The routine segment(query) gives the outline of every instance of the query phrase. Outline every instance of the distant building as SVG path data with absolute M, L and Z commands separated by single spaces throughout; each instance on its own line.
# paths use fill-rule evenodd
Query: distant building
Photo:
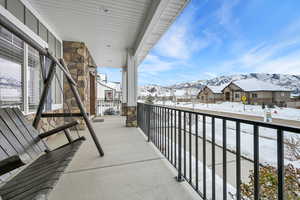
M 118 82 L 108 82 L 107 79 L 106 75 L 100 74 L 98 74 L 97 81 L 97 100 L 103 100 L 108 101 L 117 100 L 121 100 L 121 84 Z
M 229 84 L 222 90 L 224 101 L 241 102 L 242 96 L 246 96 L 248 104 L 271 104 L 281 106 L 287 106 L 287 103 L 290 99 L 291 93 L 292 91 L 283 87 L 266 82 L 255 79 L 243 79 L 245 80 L 240 80 L 232 82 Z
M 200 92 L 198 93 L 197 98 L 201 103 L 215 103 L 221 101 L 223 101 L 223 96 L 222 89 L 224 89 L 224 86 L 204 86 L 206 87 L 202 88 Z

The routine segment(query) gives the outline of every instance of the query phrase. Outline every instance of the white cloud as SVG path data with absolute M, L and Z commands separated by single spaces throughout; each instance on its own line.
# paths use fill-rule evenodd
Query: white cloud
M 171 70 L 174 63 L 161 60 L 159 57 L 152 54 L 149 54 L 139 68 L 139 72 L 142 73 L 146 74 L 155 75 L 159 73 L 160 72 Z
M 254 72 L 277 73 L 300 74 L 300 51 L 290 51 L 291 48 L 295 47 L 300 45 L 300 38 L 294 38 L 294 39 L 277 42 L 270 43 L 266 44 L 267 43 L 260 44 L 247 51 L 244 53 L 237 55 L 237 59 L 228 60 L 224 62 L 219 65 L 219 70 L 223 72 L 230 71 L 241 70 L 250 70 Z
M 240 1 L 238 0 L 232 0 L 228 1 L 223 1 L 222 5 L 220 7 L 216 12 L 215 14 L 219 24 L 224 27 L 224 28 L 228 33 L 232 34 L 236 37 L 240 37 L 240 34 L 237 29 L 236 26 L 238 23 L 239 22 L 238 19 L 233 16 L 233 9 L 238 5 Z

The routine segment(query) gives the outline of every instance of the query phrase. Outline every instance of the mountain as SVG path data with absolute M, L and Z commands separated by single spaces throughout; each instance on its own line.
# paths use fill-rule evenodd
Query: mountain
M 247 74 L 240 74 L 236 75 L 222 76 L 207 80 L 201 80 L 189 82 L 185 82 L 172 85 L 168 86 L 150 85 L 143 86 L 139 88 L 140 96 L 145 96 L 149 95 L 156 96 L 166 96 L 173 95 L 170 93 L 177 93 L 182 95 L 187 93 L 194 94 L 206 85 L 218 86 L 221 85 L 226 84 L 232 81 L 247 79 L 251 79 L 255 78 L 259 80 L 267 82 L 293 90 L 293 94 L 300 94 L 300 75 L 275 74 L 261 73 L 251 73 Z M 177 94 L 174 95 L 178 96 Z

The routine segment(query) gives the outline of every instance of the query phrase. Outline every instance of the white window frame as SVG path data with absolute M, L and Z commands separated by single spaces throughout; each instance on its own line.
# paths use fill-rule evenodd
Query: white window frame
M 23 84 L 23 105 L 24 111 L 22 112 L 26 115 L 33 114 L 37 113 L 34 111 L 29 111 L 28 92 L 29 92 L 28 77 L 28 44 L 24 43 L 24 58 L 22 74 L 23 80 L 24 81 Z M 56 104 L 52 103 L 51 106 L 51 110 L 55 110 L 62 109 L 63 107 L 63 95 L 62 93 L 61 100 L 62 104 Z M 61 73 L 61 77 L 63 77 L 63 72 L 59 72 Z M 62 88 L 63 86 L 63 80 L 61 80 Z M 54 82 L 55 77 L 55 75 L 53 80 Z
M 0 6 L 0 13 L 7 19 L 12 23 L 14 24 L 28 35 L 31 37 L 44 48 L 48 48 L 48 45 L 46 41 L 45 41 L 28 27 L 5 8 L 2 6 Z M 36 112 L 29 112 L 28 91 L 28 81 L 27 83 L 28 77 L 27 71 L 28 67 L 28 44 L 24 43 L 24 58 L 22 76 L 24 81 L 22 91 L 23 89 L 23 109 L 24 109 L 23 113 L 27 115 L 29 114 L 33 114 Z M 31 6 L 26 0 L 21 0 L 21 1 L 29 11 L 31 11 L 39 21 L 43 23 L 46 27 L 62 45 L 62 41 L 61 39 L 42 18 Z M 62 103 L 60 104 L 52 104 L 51 106 L 51 110 L 58 109 L 62 109 L 63 107 L 63 94 L 62 96 Z M 63 48 L 61 45 L 61 55 L 63 55 Z M 63 85 L 63 81 L 62 79 L 62 83 Z

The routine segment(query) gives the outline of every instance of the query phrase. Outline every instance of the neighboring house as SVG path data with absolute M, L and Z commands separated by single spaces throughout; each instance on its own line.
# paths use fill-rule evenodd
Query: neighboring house
M 121 98 L 121 90 L 120 83 L 113 82 L 97 81 L 97 99 L 100 100 L 110 101 L 115 100 L 120 100 Z
M 206 87 L 202 88 L 200 92 L 198 93 L 197 98 L 202 103 L 217 103 L 215 102 L 223 101 L 223 97 L 222 88 L 223 90 L 224 86 L 204 86 Z
M 290 98 L 292 91 L 283 87 L 266 82 L 255 79 L 243 79 L 245 80 L 240 80 L 232 82 L 225 87 L 222 91 L 223 95 L 225 101 L 240 102 L 243 96 L 247 96 L 247 104 L 272 104 L 280 106 L 286 106 Z

